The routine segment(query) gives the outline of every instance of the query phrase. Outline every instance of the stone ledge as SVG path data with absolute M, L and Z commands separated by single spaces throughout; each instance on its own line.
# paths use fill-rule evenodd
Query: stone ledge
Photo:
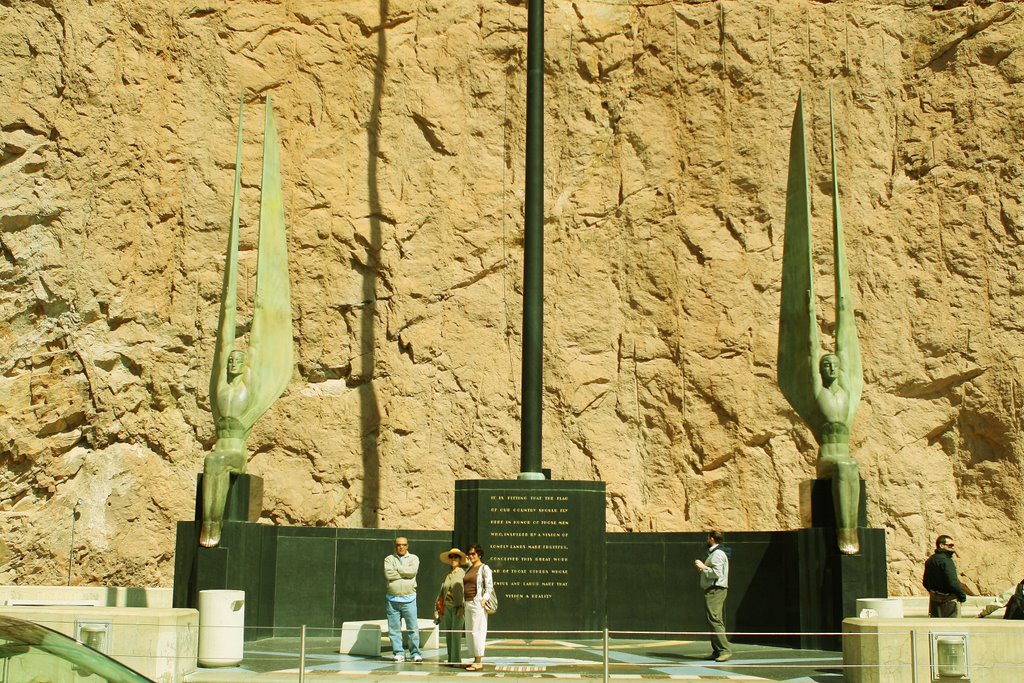
M 129 607 L 172 608 L 172 588 L 136 588 L 88 586 L 7 585 L 0 587 L 0 605 L 91 605 L 101 607 Z

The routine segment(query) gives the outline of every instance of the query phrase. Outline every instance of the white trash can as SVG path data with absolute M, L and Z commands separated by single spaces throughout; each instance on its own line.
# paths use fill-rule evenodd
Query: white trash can
M 863 610 L 870 610 L 876 613 L 869 616 L 874 617 L 900 619 L 904 618 L 903 603 L 899 598 L 858 598 L 856 601 L 856 609 L 858 614 L 864 618 Z
M 240 590 L 205 590 L 199 592 L 198 602 L 199 618 L 198 664 L 208 668 L 240 665 L 243 658 L 244 632 L 244 614 L 245 592 Z

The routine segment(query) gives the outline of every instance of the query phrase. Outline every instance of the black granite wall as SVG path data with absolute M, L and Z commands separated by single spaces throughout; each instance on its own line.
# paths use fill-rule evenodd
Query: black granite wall
M 175 562 L 174 606 L 196 607 L 198 591 L 209 588 L 245 589 L 247 639 L 293 634 L 298 627 L 337 629 L 344 621 L 384 619 L 383 558 L 391 552 L 396 535 L 409 537 L 410 551 L 420 556 L 418 606 L 421 617 L 432 616 L 435 596 L 448 566 L 438 558 L 454 544 L 464 549 L 471 542 L 484 544 L 502 602 L 492 621 L 493 631 L 596 630 L 666 632 L 705 632 L 703 599 L 693 560 L 706 557 L 705 533 L 605 533 L 605 494 L 602 482 L 473 480 L 456 482 L 456 531 L 410 531 L 386 529 L 346 529 L 273 526 L 244 521 L 226 521 L 220 548 L 198 548 L 196 522 L 179 522 Z M 884 530 L 860 528 L 861 554 L 847 557 L 837 553 L 834 527 L 823 526 L 789 531 L 728 532 L 724 544 L 730 551 L 730 585 L 726 608 L 728 631 L 750 633 L 740 639 L 798 647 L 838 648 L 838 638 L 811 634 L 840 632 L 843 617 L 854 616 L 857 597 L 887 597 Z M 823 490 L 819 508 L 832 505 Z M 245 519 L 244 504 L 235 514 Z M 835 518 L 821 514 L 822 523 Z
M 887 597 L 884 530 L 861 528 L 862 555 L 842 556 L 836 550 L 835 531 L 824 528 L 768 532 L 726 532 L 724 544 L 730 555 L 729 591 L 726 606 L 727 630 L 753 634 L 738 639 L 798 647 L 838 648 L 838 638 L 805 634 L 841 631 L 842 618 L 855 615 L 855 600 L 859 597 Z M 611 533 L 607 535 L 608 587 L 607 613 L 609 629 L 616 631 L 706 631 L 703 598 L 693 560 L 706 558 L 706 534 L 702 532 L 684 533 Z M 770 634 L 803 634 L 776 637 Z
M 337 629 L 345 621 L 384 619 L 385 582 L 383 572 L 383 559 L 394 550 L 394 538 L 402 534 L 409 539 L 410 551 L 420 558 L 417 599 L 419 615 L 424 618 L 432 617 L 436 595 L 448 566 L 440 562 L 439 554 L 451 548 L 451 532 L 290 527 L 240 522 L 225 522 L 221 545 L 216 548 L 197 548 L 195 522 L 179 522 L 175 564 L 174 607 L 196 607 L 199 590 L 223 588 L 246 590 L 246 639 L 288 635 L 299 627 Z

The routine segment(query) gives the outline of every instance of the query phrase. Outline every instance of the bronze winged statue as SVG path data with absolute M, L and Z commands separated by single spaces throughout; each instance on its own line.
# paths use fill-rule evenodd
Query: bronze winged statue
M 203 481 L 203 514 L 200 538 L 201 546 L 213 547 L 219 544 L 231 473 L 244 473 L 247 462 L 247 439 L 254 424 L 284 391 L 292 376 L 292 331 L 287 249 L 276 125 L 269 96 L 266 103 L 255 299 L 247 348 L 236 348 L 236 315 L 238 284 L 238 255 L 242 144 L 242 117 L 244 103 L 240 104 L 233 201 L 216 345 L 210 382 L 210 396 L 217 440 L 213 450 L 205 457 Z
M 863 387 L 862 369 L 849 279 L 846 268 L 835 161 L 835 136 L 830 96 L 833 203 L 833 240 L 836 316 L 835 353 L 821 354 L 812 273 L 810 201 L 803 119 L 803 97 L 800 93 L 792 127 L 787 195 L 778 357 L 778 383 L 788 402 L 812 430 L 819 445 L 817 477 L 831 479 L 840 553 L 851 554 L 859 553 L 857 526 L 860 490 L 859 468 L 849 451 L 850 432 Z

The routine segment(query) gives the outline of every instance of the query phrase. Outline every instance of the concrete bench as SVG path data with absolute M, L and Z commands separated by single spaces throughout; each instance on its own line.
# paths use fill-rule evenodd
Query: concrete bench
M 390 650 L 387 619 L 379 620 L 348 621 L 342 623 L 339 650 L 340 654 L 380 657 L 383 650 Z M 439 640 L 437 625 L 431 619 L 417 619 L 420 632 L 420 650 L 437 649 Z M 407 651 L 408 645 L 408 631 L 403 630 L 403 641 Z

